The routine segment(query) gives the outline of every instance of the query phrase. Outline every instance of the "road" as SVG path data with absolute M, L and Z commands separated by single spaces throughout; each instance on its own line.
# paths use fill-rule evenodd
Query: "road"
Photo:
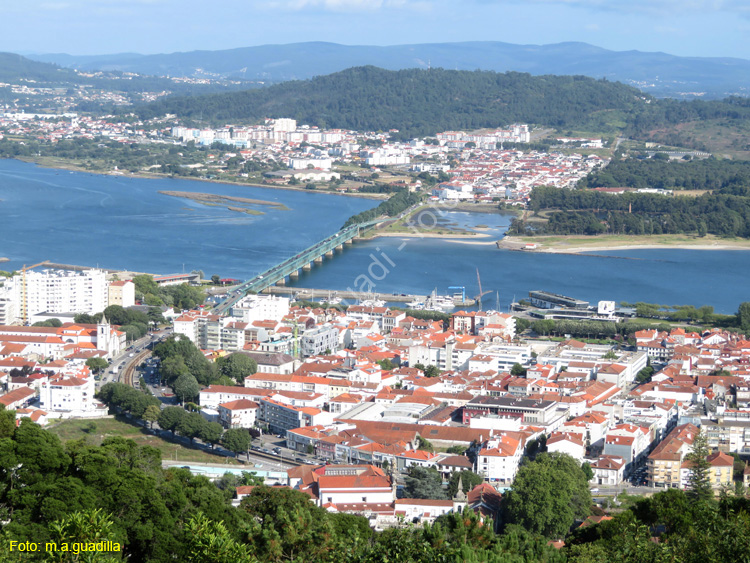
M 171 333 L 171 328 L 162 330 L 151 333 L 140 339 L 132 343 L 130 347 L 122 352 L 114 358 L 110 366 L 101 376 L 101 380 L 97 382 L 97 389 L 109 382 L 121 382 L 132 385 L 138 381 L 133 378 L 135 368 L 151 353 L 147 347 L 151 344 L 156 342 Z

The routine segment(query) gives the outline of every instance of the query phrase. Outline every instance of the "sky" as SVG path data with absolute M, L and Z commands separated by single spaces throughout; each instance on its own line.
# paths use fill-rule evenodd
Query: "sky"
M 0 0 L 0 51 L 25 54 L 60 53 L 87 55 L 131 52 L 147 54 L 226 49 L 269 44 L 284 44 L 308 41 L 325 41 L 348 45 L 386 45 L 472 41 L 500 41 L 519 44 L 547 44 L 568 41 L 580 41 L 613 50 L 661 51 L 680 56 L 750 57 L 750 0 L 213 0 Z

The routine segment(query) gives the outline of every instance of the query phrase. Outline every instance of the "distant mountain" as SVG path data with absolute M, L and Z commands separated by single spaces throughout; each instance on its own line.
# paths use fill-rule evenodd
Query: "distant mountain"
M 9 53 L 0 53 L 0 82 L 11 82 L 22 78 L 28 80 L 45 83 L 70 82 L 74 82 L 78 80 L 76 73 L 72 70 L 67 68 L 60 68 L 58 65 L 32 60 L 17 54 Z
M 204 51 L 151 55 L 126 54 L 95 56 L 74 56 L 62 54 L 34 55 L 32 59 L 85 70 L 112 70 L 129 71 L 161 76 L 221 76 L 273 82 L 308 78 L 332 73 L 356 66 L 371 65 L 391 70 L 411 68 L 441 68 L 453 70 L 482 70 L 527 72 L 533 75 L 582 75 L 627 83 L 657 96 L 692 97 L 698 94 L 708 98 L 724 97 L 731 94 L 750 95 L 750 60 L 730 58 L 681 57 L 658 52 L 612 51 L 584 43 L 572 42 L 544 45 L 520 45 L 498 42 L 475 42 L 377 46 L 349 46 L 323 42 L 309 42 L 283 45 L 268 45 L 217 51 Z

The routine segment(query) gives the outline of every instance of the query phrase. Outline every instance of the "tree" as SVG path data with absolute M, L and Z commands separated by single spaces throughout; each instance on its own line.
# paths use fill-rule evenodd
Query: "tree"
M 651 378 L 654 372 L 654 368 L 650 366 L 646 366 L 638 372 L 635 379 L 637 383 L 644 383 L 650 381 Z
M 483 477 L 472 471 L 465 470 L 463 471 L 456 471 L 451 474 L 449 481 L 447 494 L 449 498 L 453 498 L 458 491 L 459 478 L 461 480 L 463 492 L 467 493 L 476 486 L 484 482 Z
M 157 421 L 161 413 L 161 411 L 159 407 L 155 405 L 150 405 L 145 409 L 143 416 L 143 420 L 149 422 L 149 427 L 153 429 L 153 423 Z
M 214 275 L 211 276 L 211 281 L 213 285 L 219 285 L 221 279 L 219 275 L 214 274 Z
M 58 328 L 62 326 L 62 322 L 57 318 L 54 318 L 43 321 L 38 321 L 31 326 L 38 327 L 53 327 Z
M 534 461 L 521 466 L 510 491 L 505 494 L 505 503 L 506 521 L 518 524 L 533 533 L 538 533 L 550 538 L 561 538 L 565 536 L 576 518 L 585 518 L 589 513 L 591 498 L 585 474 L 576 460 L 566 454 L 551 454 L 543 453 L 538 455 Z
M 0 405 L 0 439 L 12 437 L 15 431 L 16 425 L 16 414 L 15 410 L 7 410 L 4 405 Z
M 377 363 L 381 368 L 381 369 L 385 371 L 389 371 L 394 369 L 397 367 L 390 359 L 386 358 L 381 360 L 377 361 Z
M 744 302 L 739 305 L 737 316 L 737 323 L 743 331 L 750 331 L 750 302 Z
M 187 413 L 179 422 L 176 429 L 182 436 L 189 438 L 192 443 L 195 438 L 200 436 L 204 428 L 209 423 L 198 413 Z
M 172 432 L 173 435 L 177 429 L 179 424 L 183 418 L 187 416 L 186 411 L 180 407 L 170 406 L 162 410 L 158 418 L 158 423 L 161 428 Z
M 433 444 L 426 439 L 421 436 L 422 435 L 417 435 L 418 447 L 416 449 L 431 452 L 435 451 L 434 450 Z
M 433 365 L 430 365 L 425 368 L 424 373 L 425 377 L 436 377 L 440 375 L 440 370 L 437 366 Z
M 187 561 L 191 563 L 256 563 L 257 559 L 249 553 L 248 547 L 238 542 L 234 539 L 223 522 L 210 519 L 201 511 L 189 518 L 185 526 L 188 552 Z
M 588 462 L 583 462 L 581 466 L 581 468 L 585 476 L 587 481 L 590 481 L 594 478 L 594 474 L 593 470 Z
M 295 490 L 262 486 L 257 486 L 241 502 L 240 509 L 246 512 L 254 523 L 248 534 L 248 541 L 254 554 L 263 561 L 276 562 L 287 561 L 312 562 L 333 560 L 335 552 L 340 546 L 334 534 L 328 513 L 323 509 L 311 503 L 308 495 Z
M 705 434 L 701 432 L 696 436 L 692 446 L 692 451 L 686 455 L 686 460 L 690 465 L 690 473 L 688 479 L 688 489 L 687 494 L 689 498 L 698 501 L 703 501 L 714 497 L 710 481 L 710 464 L 707 459 L 710 452 Z
M 76 511 L 57 521 L 51 523 L 49 527 L 52 540 L 60 547 L 63 543 L 68 545 L 96 543 L 108 540 L 119 543 L 123 541 L 122 531 L 115 528 L 111 515 L 105 513 L 100 509 L 90 509 L 83 511 Z M 68 561 L 73 562 L 82 561 L 113 562 L 121 560 L 118 553 L 111 555 L 105 552 L 100 553 L 95 556 L 91 553 L 77 555 L 62 551 L 47 552 L 51 561 Z
M 240 352 L 236 352 L 220 358 L 216 362 L 220 374 L 229 377 L 242 384 L 245 378 L 257 372 L 257 362 L 249 356 Z
M 93 357 L 86 360 L 85 365 L 95 373 L 98 373 L 107 368 L 109 364 L 104 358 L 97 357 Z
M 201 387 L 196 378 L 189 374 L 182 374 L 174 381 L 173 388 L 176 395 L 182 399 L 183 403 L 186 401 L 192 401 L 196 399 L 200 393 Z
M 442 477 L 435 467 L 431 467 L 427 468 L 416 465 L 412 465 L 408 469 L 405 479 L 404 496 L 408 498 L 435 499 L 445 499 L 446 497 L 442 484 Z
M 223 431 L 223 427 L 218 422 L 208 422 L 201 427 L 199 434 L 199 438 L 205 443 L 211 444 L 212 450 L 216 443 L 220 442 Z
M 523 366 L 519 363 L 514 363 L 514 364 L 511 369 L 511 375 L 516 376 L 516 377 L 523 376 L 526 374 L 527 370 L 523 368 Z
M 238 428 L 226 430 L 221 439 L 221 445 L 228 450 L 236 454 L 245 453 L 249 450 L 251 442 L 250 434 L 244 429 Z

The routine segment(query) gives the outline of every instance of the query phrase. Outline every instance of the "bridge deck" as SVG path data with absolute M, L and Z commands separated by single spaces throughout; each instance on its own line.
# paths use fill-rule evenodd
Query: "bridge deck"
M 250 291 L 258 293 L 284 279 L 291 274 L 312 263 L 338 247 L 360 235 L 363 231 L 385 221 L 387 219 L 378 219 L 353 225 L 341 230 L 327 238 L 302 251 L 295 256 L 288 259 L 249 280 L 245 281 L 239 286 L 223 301 L 215 306 L 214 311 L 218 314 L 224 314 L 238 301 Z

